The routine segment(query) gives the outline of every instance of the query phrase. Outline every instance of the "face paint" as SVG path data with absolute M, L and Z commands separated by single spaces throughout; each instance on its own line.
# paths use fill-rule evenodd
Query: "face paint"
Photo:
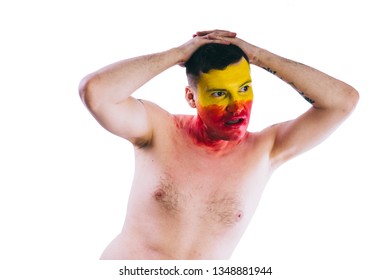
M 203 128 L 210 139 L 217 140 L 227 140 L 225 141 L 239 140 L 246 135 L 247 129 L 249 122 L 253 98 L 253 93 L 251 83 L 250 68 L 248 63 L 244 58 L 237 63 L 230 65 L 225 70 L 211 70 L 207 73 L 202 73 L 200 76 L 197 89 L 196 100 L 198 113 L 198 117 L 203 124 Z

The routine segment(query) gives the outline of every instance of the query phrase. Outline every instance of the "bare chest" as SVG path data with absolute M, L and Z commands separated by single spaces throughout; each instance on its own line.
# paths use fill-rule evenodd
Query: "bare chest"
M 203 222 L 208 222 L 226 225 L 232 225 L 241 220 L 245 211 L 245 190 L 244 183 L 239 183 L 239 180 L 230 180 L 221 176 L 214 176 L 210 177 L 210 173 L 196 176 L 193 174 L 183 177 L 174 173 L 162 175 L 156 187 L 151 191 L 151 203 L 157 207 L 161 213 L 170 217 L 181 218 L 185 217 L 187 221 L 195 222 L 199 220 Z
M 185 221 L 190 224 L 195 225 L 199 228 L 199 224 L 212 228 L 220 226 L 233 226 L 250 218 L 256 207 L 268 176 L 266 159 L 254 156 L 249 152 L 242 151 L 221 157 L 206 156 L 195 149 L 190 149 L 179 142 L 160 154 L 147 160 L 148 164 L 142 165 L 149 170 L 140 172 L 149 174 L 148 183 L 144 187 L 147 196 L 146 201 L 159 216 L 178 221 Z
M 257 205 L 269 176 L 267 145 L 259 145 L 252 135 L 232 149 L 225 153 L 211 152 L 200 147 L 193 142 L 184 129 L 173 126 L 157 132 L 156 141 L 149 150 L 139 151 L 136 156 L 136 167 L 133 188 L 139 190 L 134 192 L 137 198 L 135 205 L 142 207 L 147 207 L 151 217 L 162 217 L 165 223 L 171 221 L 170 225 L 176 226 L 185 222 L 188 228 L 211 228 L 225 226 L 231 226 L 239 223 L 243 224 L 250 219 Z

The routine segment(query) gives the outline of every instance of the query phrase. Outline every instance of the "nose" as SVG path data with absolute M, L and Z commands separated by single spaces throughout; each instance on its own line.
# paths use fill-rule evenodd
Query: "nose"
M 238 115 L 242 112 L 243 108 L 244 108 L 242 103 L 234 100 L 232 100 L 226 108 L 226 111 L 233 114 L 234 115 Z

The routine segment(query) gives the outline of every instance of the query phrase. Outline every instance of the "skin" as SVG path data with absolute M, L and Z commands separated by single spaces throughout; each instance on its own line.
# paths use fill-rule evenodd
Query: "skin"
M 199 143 L 210 146 L 217 147 L 225 141 L 239 141 L 246 135 L 250 117 L 253 99 L 253 92 L 251 84 L 250 68 L 248 63 L 245 59 L 241 59 L 240 61 L 227 67 L 225 70 L 211 70 L 207 73 L 202 73 L 195 91 L 188 87 L 187 94 L 193 94 L 198 114 L 195 120 L 197 129 L 193 131 L 193 136 L 197 139 Z
M 345 83 L 306 65 L 284 58 L 237 38 L 235 33 L 222 30 L 196 32 L 192 39 L 178 47 L 159 53 L 123 60 L 105 67 L 85 77 L 80 84 L 80 96 L 87 107 L 100 124 L 109 131 L 127 140 L 134 146 L 135 160 L 134 178 L 131 188 L 126 216 L 122 230 L 103 252 L 101 259 L 228 259 L 231 255 L 250 221 L 258 204 L 265 185 L 275 169 L 288 160 L 308 150 L 323 141 L 347 118 L 357 104 L 358 94 L 355 89 Z M 183 65 L 198 47 L 211 42 L 237 45 L 247 54 L 250 64 L 267 70 L 289 84 L 313 106 L 295 119 L 270 126 L 259 132 L 251 133 L 247 131 L 253 96 L 249 66 L 244 59 L 231 65 L 224 70 L 214 70 L 202 74 L 196 87 L 187 86 L 185 93 L 186 101 L 195 111 L 195 115 L 173 115 L 151 102 L 134 99 L 131 94 L 148 81 L 165 70 L 175 65 Z M 159 95 L 168 94 L 163 89 Z M 231 124 L 241 118 L 238 124 Z

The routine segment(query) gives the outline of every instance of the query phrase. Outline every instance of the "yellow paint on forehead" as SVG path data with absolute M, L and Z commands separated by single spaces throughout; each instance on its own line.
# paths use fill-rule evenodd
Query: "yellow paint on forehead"
M 202 73 L 200 76 L 197 89 L 199 102 L 203 106 L 214 104 L 226 103 L 228 101 L 232 99 L 246 101 L 254 99 L 251 84 L 250 65 L 243 57 L 239 62 L 230 65 L 222 70 L 217 70 L 215 69 L 211 70 L 207 73 Z M 219 91 L 225 92 L 228 95 L 229 99 L 225 98 L 216 98 L 212 94 Z M 246 92 L 242 92 L 242 89 L 245 85 L 249 85 L 249 90 Z

